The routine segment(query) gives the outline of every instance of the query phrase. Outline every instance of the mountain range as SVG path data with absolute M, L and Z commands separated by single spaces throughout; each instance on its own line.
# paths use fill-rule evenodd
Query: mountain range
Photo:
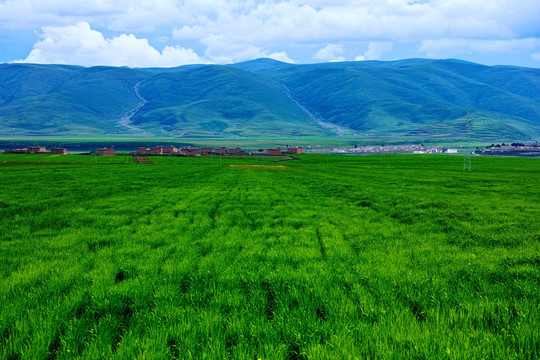
M 228 65 L 193 65 L 174 68 L 133 68 L 24 64 L 0 64 L 0 137 L 35 136 L 63 137 L 190 138 L 253 138 L 358 136 L 367 139 L 408 139 L 416 141 L 450 141 L 470 139 L 483 141 L 539 139 L 540 135 L 540 69 L 506 66 L 488 66 L 457 60 L 412 59 L 386 62 L 378 61 L 344 62 L 300 65 L 283 63 L 268 58 Z

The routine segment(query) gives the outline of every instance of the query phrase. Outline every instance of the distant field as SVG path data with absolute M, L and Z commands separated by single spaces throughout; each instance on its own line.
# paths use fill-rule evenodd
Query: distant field
M 0 154 L 0 166 L 7 166 L 15 164 L 26 164 L 26 163 L 38 165 L 59 164 L 57 163 L 74 165 L 79 164 L 83 165 L 92 164 L 120 164 L 132 162 L 132 156 L 116 156 L 112 157 L 104 156 L 74 155 L 64 155 L 42 154 Z
M 381 358 L 456 359 L 471 358 L 532 359 L 540 357 L 540 159 L 473 157 L 472 172 L 463 173 L 460 156 L 372 156 L 302 155 L 299 160 L 276 162 L 269 157 L 153 158 L 154 164 L 134 164 L 131 157 L 103 157 L 0 154 L 0 359 L 109 359 L 348 359 Z

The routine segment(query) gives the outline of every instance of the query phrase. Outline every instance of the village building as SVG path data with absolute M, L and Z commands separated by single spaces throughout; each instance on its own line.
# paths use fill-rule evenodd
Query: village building
M 186 147 L 188 148 L 183 148 L 180 154 L 182 154 L 186 156 L 197 156 L 201 155 L 201 151 L 199 148 L 195 147 Z
M 138 155 L 146 155 L 150 153 L 150 148 L 144 147 L 137 147 L 135 152 L 137 156 Z
M 13 153 L 15 154 L 28 153 L 28 149 L 26 148 L 13 148 L 10 150 L 6 150 L 5 153 Z
M 272 156 L 278 156 L 282 155 L 282 151 L 280 147 L 275 148 L 267 149 L 267 153 Z
M 28 154 L 33 153 L 31 154 L 42 153 L 47 153 L 47 151 L 45 147 L 37 146 L 32 146 L 34 147 L 17 148 L 13 148 L 9 150 L 6 150 L 5 153 L 25 154 L 24 153 Z
M 175 154 L 179 152 L 178 148 L 175 148 L 177 147 L 170 145 L 172 146 L 163 146 L 162 149 L 162 153 L 167 154 Z
M 113 148 L 104 148 L 102 149 L 98 149 L 96 153 L 97 156 L 115 156 L 115 153 Z
M 303 148 L 301 147 L 290 147 L 288 148 L 287 149 L 287 154 L 303 154 L 304 152 Z
M 54 147 L 55 148 L 51 148 L 50 153 L 56 155 L 65 155 L 69 154 L 69 153 L 66 148 Z
M 161 146 L 155 146 L 157 147 L 150 148 L 149 154 L 152 155 L 162 155 L 163 153 L 163 147 Z
M 227 155 L 227 148 L 223 147 L 219 148 L 216 148 L 215 150 L 215 154 L 220 155 Z
M 27 149 L 27 153 L 45 153 L 47 152 L 45 147 L 39 146 L 34 146 L 32 147 L 28 147 Z
M 213 149 L 211 148 L 206 147 L 202 147 L 200 150 L 202 155 L 210 155 L 213 151 Z
M 245 155 L 246 153 L 246 151 L 242 149 L 237 147 L 238 148 L 230 149 L 229 150 L 229 154 L 234 155 Z

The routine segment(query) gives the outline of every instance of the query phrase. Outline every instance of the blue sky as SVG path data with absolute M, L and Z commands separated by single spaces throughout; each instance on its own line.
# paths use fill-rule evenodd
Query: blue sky
M 334 61 L 391 60 L 407 58 L 456 58 L 491 65 L 512 65 L 540 67 L 540 0 L 381 0 L 377 1 L 357 0 L 127 0 L 0 0 L 0 62 L 21 62 L 75 64 L 84 66 L 105 65 L 139 67 L 169 67 L 195 63 L 230 63 L 265 57 L 292 63 L 308 63 Z

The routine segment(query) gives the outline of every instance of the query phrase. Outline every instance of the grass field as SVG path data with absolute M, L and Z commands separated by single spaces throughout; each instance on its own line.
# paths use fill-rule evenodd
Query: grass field
M 133 164 L 131 157 L 98 158 L 89 156 L 12 155 L 0 154 L 0 359 L 356 359 L 381 358 L 450 359 L 531 359 L 540 358 L 540 159 L 473 157 L 473 171 L 464 173 L 460 156 L 372 156 L 368 157 L 304 155 L 299 160 L 276 162 L 267 157 L 227 158 L 157 158 L 153 164 Z

